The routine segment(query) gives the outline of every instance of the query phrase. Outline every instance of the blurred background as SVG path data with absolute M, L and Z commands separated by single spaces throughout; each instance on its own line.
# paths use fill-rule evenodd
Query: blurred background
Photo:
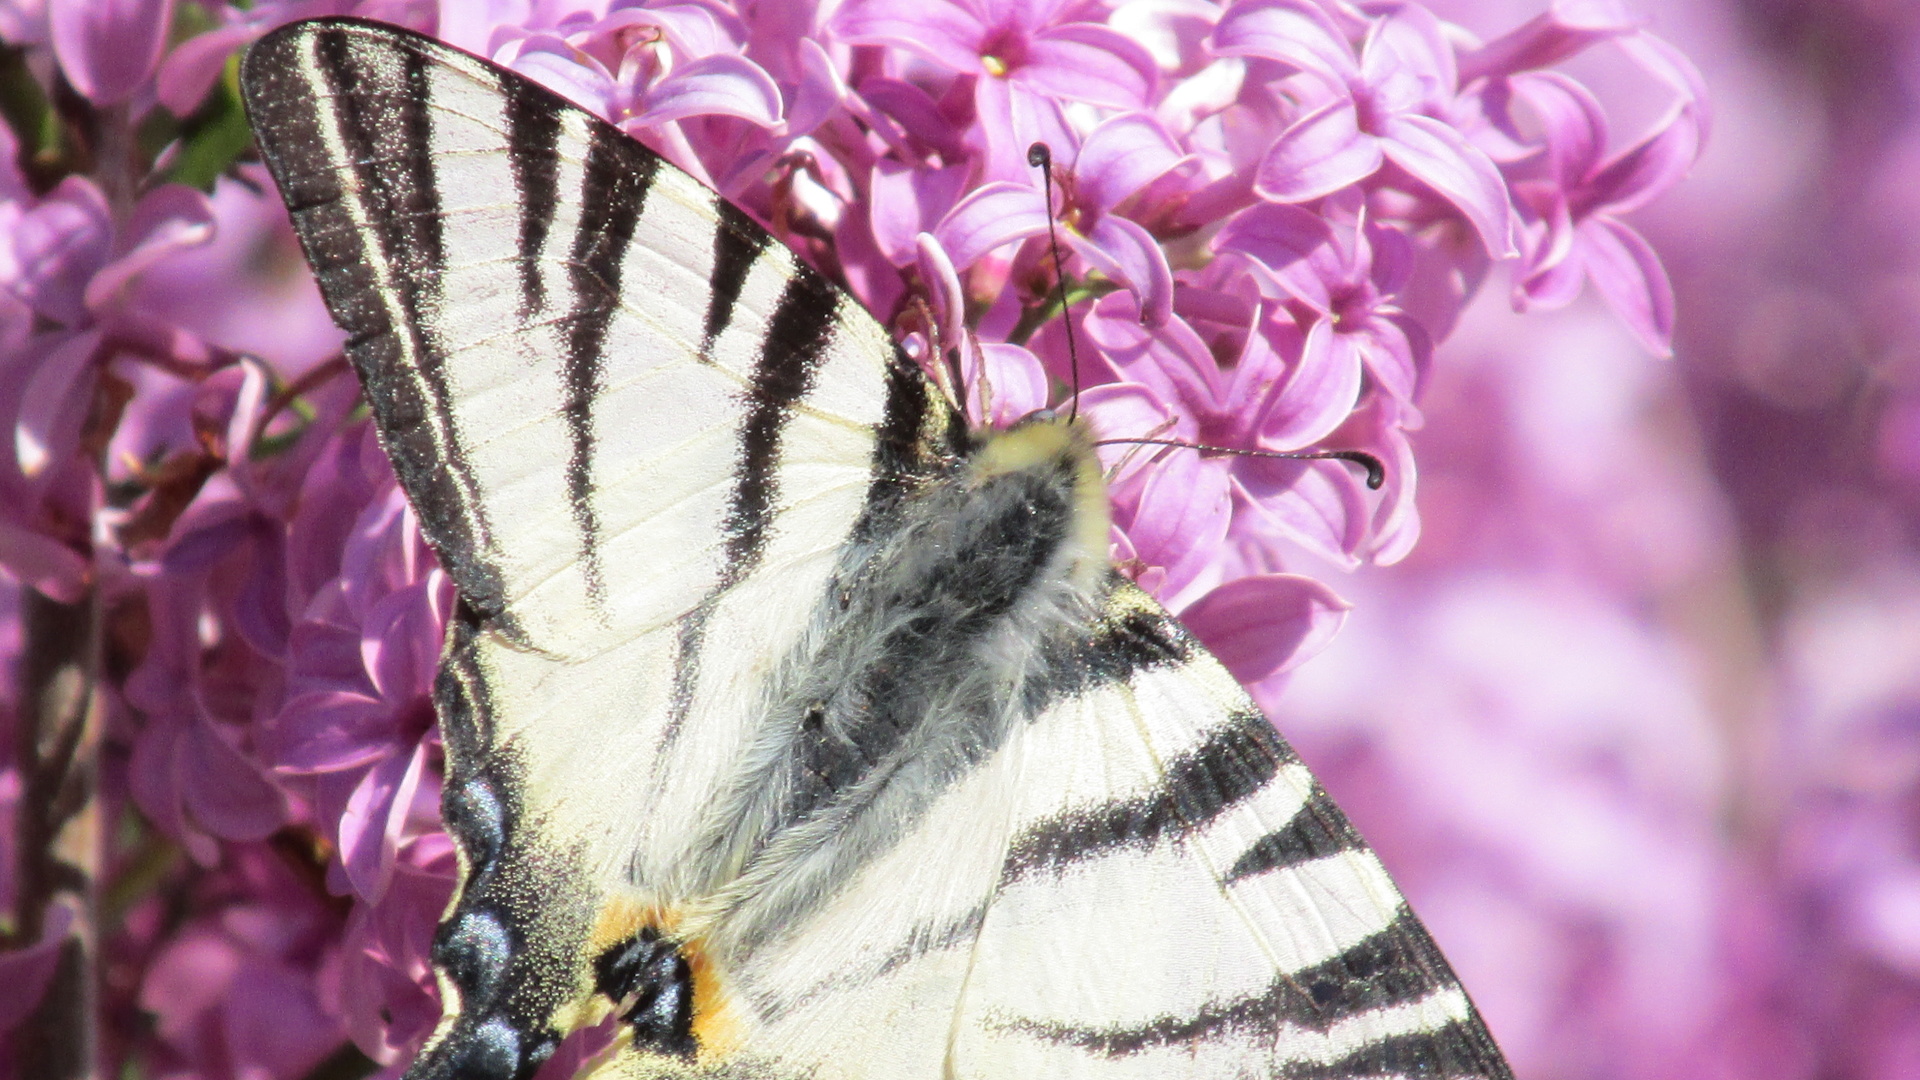
M 1381 853 L 1455 964 L 1522 1078 L 1920 1078 L 1920 371 L 1920 5 L 1906 0 L 1673 0 L 1636 6 L 1706 74 L 1714 127 L 1693 177 L 1632 218 L 1664 258 L 1679 298 L 1675 357 L 1648 357 L 1591 296 L 1559 313 L 1513 316 L 1497 277 L 1440 352 L 1418 449 L 1425 534 L 1407 561 L 1338 582 L 1355 607 L 1331 650 L 1303 666 L 1270 705 L 1277 721 Z M 1598 49 L 1568 66 L 1610 103 L 1616 144 L 1638 137 L 1631 104 L 1645 79 Z M 1529 0 L 1433 0 L 1435 12 L 1485 36 L 1538 12 Z

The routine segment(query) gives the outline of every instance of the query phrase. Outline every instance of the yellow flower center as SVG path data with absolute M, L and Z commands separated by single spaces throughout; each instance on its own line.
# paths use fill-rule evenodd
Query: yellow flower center
M 1003 77 L 1007 74 L 1008 68 L 1006 61 L 997 56 L 989 54 L 981 57 L 982 64 L 988 73 L 996 77 Z

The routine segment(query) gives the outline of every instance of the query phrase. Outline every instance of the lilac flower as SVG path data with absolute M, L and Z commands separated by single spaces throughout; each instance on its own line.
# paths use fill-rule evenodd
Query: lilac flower
M 122 103 L 153 74 L 173 15 L 173 0 L 75 0 L 50 5 L 50 24 L 52 47 L 73 87 L 97 105 L 107 106 Z
M 1601 105 L 1584 87 L 1553 71 L 1514 77 L 1513 91 L 1545 120 L 1546 132 L 1545 170 L 1551 178 L 1515 182 L 1514 190 L 1528 223 L 1526 270 L 1515 285 L 1515 303 L 1523 308 L 1563 306 L 1577 294 L 1584 279 L 1590 281 L 1647 349 L 1661 355 L 1670 354 L 1674 309 L 1671 285 L 1652 247 L 1617 215 L 1639 207 L 1673 184 L 1697 157 L 1701 132 L 1696 112 L 1683 104 L 1674 108 L 1652 133 L 1633 146 L 1604 158 L 1609 133 Z
M 1139 113 L 1122 113 L 1096 126 L 1077 148 L 1070 167 L 1053 173 L 1065 196 L 1057 213 L 1064 239 L 1091 268 L 1133 292 L 1149 326 L 1163 324 L 1172 312 L 1173 275 L 1158 241 L 1145 227 L 1115 211 L 1186 160 L 1172 137 L 1151 118 Z M 981 186 L 950 210 L 932 230 L 957 268 L 966 269 L 997 248 L 1047 234 L 1049 214 L 1030 165 L 1025 183 L 998 181 Z
M 1259 57 L 1307 74 L 1320 84 L 1316 102 L 1286 129 L 1262 161 L 1254 185 L 1259 195 L 1282 202 L 1299 202 L 1326 195 L 1371 177 L 1388 161 L 1437 191 L 1473 224 L 1488 252 L 1496 258 L 1514 254 L 1510 200 L 1496 165 L 1444 120 L 1429 114 L 1447 110 L 1458 81 L 1453 54 L 1431 13 L 1416 5 L 1403 5 L 1371 24 L 1357 59 L 1343 32 L 1313 0 L 1241 0 L 1224 15 L 1214 34 L 1214 49 L 1222 55 Z
M 1034 141 L 1058 141 L 1064 129 L 1057 111 L 1061 102 L 1072 101 L 1119 109 L 1142 108 L 1157 90 L 1157 71 L 1151 56 L 1124 35 L 1097 23 L 1073 20 L 1077 6 L 1065 0 L 1026 3 L 1019 0 L 934 0 L 909 10 L 883 0 L 854 0 L 838 9 L 829 27 L 836 37 L 849 43 L 891 46 L 909 52 L 951 72 L 971 77 L 985 173 L 990 178 L 1017 182 L 1027 176 L 1026 150 Z

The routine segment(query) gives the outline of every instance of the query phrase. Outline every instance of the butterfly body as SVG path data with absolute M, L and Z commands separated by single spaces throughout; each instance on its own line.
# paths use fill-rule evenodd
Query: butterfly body
M 1464 994 L 1378 863 L 1242 689 L 1166 612 L 1107 565 L 1107 493 L 1087 424 L 1042 414 L 1005 431 L 971 430 L 866 312 L 731 205 L 620 132 L 512 73 L 409 32 L 348 19 L 284 27 L 255 46 L 242 71 L 249 111 L 419 523 L 460 590 L 435 695 L 448 755 L 444 817 L 461 857 L 461 884 L 434 941 L 446 1017 L 408 1076 L 500 1080 L 530 1076 L 567 1033 L 616 1015 L 619 1040 L 596 1064 L 604 1076 L 859 1080 L 1508 1074 Z

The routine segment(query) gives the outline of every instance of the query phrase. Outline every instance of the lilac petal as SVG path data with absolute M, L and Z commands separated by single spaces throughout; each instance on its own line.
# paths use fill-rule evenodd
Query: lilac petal
M 441 591 L 442 571 L 434 571 L 422 580 L 384 596 L 368 615 L 363 630 L 362 657 L 376 688 L 383 698 L 393 701 L 430 694 L 445 636 L 445 612 L 434 603 Z
M 933 232 L 957 268 L 966 268 L 997 248 L 1035 236 L 1045 234 L 1049 219 L 1046 205 L 1038 189 L 996 180 L 984 185 L 972 192 L 945 216 Z
M 1161 459 L 1157 468 L 1148 476 L 1139 506 L 1126 531 L 1139 556 L 1149 564 L 1166 568 L 1167 576 L 1159 595 L 1170 599 L 1210 568 L 1231 523 L 1231 485 L 1228 470 L 1218 459 L 1207 459 L 1194 452 L 1176 450 Z
M 1284 537 L 1342 566 L 1358 565 L 1354 553 L 1365 538 L 1367 516 L 1358 481 L 1338 462 L 1295 462 L 1255 459 L 1243 462 L 1235 469 L 1235 483 L 1240 502 L 1236 510 L 1236 533 L 1243 533 L 1250 544 L 1270 545 L 1274 536 Z
M 100 189 L 90 179 L 74 174 L 63 180 L 43 201 L 20 216 L 12 231 L 5 264 L 0 264 L 0 282 L 40 314 L 72 328 L 85 321 L 84 289 L 89 279 L 106 263 L 111 251 L 113 232 L 110 210 Z
M 1037 358 L 1023 346 L 1005 343 L 983 342 L 978 346 L 980 374 L 977 390 L 970 388 L 969 399 L 986 398 L 979 420 L 997 428 L 1008 426 L 1047 406 L 1051 387 L 1046 371 Z
M 85 595 L 86 585 L 90 578 L 90 567 L 84 558 L 59 540 L 0 518 L 0 564 L 15 581 L 33 588 L 49 598 L 68 604 L 78 603 Z
M 849 91 L 833 61 L 816 40 L 805 38 L 798 43 L 801 75 L 787 112 L 785 131 L 790 135 L 799 135 L 813 131 L 840 109 Z
M 1608 143 L 1608 125 L 1600 103 L 1586 87 L 1559 72 L 1525 73 L 1509 81 L 1514 93 L 1526 102 L 1538 118 L 1549 155 L 1554 164 L 1551 172 L 1562 186 L 1582 183 L 1598 164 Z
M 261 34 L 261 26 L 238 22 L 196 35 L 175 47 L 160 64 L 156 76 L 156 90 L 159 103 L 178 116 L 191 115 L 220 76 L 228 59 Z
M 1300 202 L 1325 195 L 1370 177 L 1383 164 L 1382 140 L 1359 129 L 1357 108 L 1350 99 L 1336 97 L 1293 122 L 1258 165 L 1254 188 L 1260 196 L 1280 202 Z
M 141 197 L 127 231 L 134 241 L 131 250 L 96 272 L 84 291 L 85 304 L 96 313 L 106 311 L 139 274 L 174 254 L 210 243 L 215 237 L 215 217 L 212 203 L 202 192 L 184 185 L 169 183 Z
M 1072 166 L 1078 204 L 1102 211 L 1111 209 L 1189 157 L 1157 121 L 1143 113 L 1122 113 L 1103 122 L 1087 135 Z
M 596 60 L 577 51 L 566 40 L 544 35 L 536 35 L 522 40 L 520 51 L 509 66 L 599 117 L 615 116 L 615 106 L 623 96 L 612 75 Z
M 233 1063 L 235 1077 L 306 1077 L 338 1045 L 342 1036 L 337 1018 L 322 1008 L 316 996 L 314 973 L 291 964 L 257 956 L 243 967 L 222 1004 L 219 1023 L 227 1060 Z
M 654 7 L 626 7 L 613 10 L 595 26 L 595 33 L 615 36 L 634 27 L 654 27 L 660 30 L 670 46 L 682 57 L 697 58 L 720 54 L 738 53 L 745 38 L 745 27 L 731 14 L 725 15 L 713 8 L 686 3 Z M 526 22 L 528 17 L 520 14 L 517 21 Z
M 1351 605 L 1314 578 L 1289 574 L 1265 574 L 1240 578 L 1217 587 L 1179 612 L 1180 619 L 1242 684 L 1250 684 L 1289 669 L 1323 650 L 1339 629 Z
M 49 353 L 36 358 L 22 390 L 13 433 L 13 448 L 20 473 L 26 480 L 50 482 L 79 452 L 82 429 L 95 396 L 101 340 L 99 331 L 90 331 L 62 339 Z
M 1110 215 L 1099 219 L 1084 238 L 1068 230 L 1065 238 L 1078 254 L 1108 278 L 1123 285 L 1134 294 L 1141 310 L 1141 320 L 1144 325 L 1158 327 L 1166 324 L 1172 314 L 1173 276 L 1164 251 L 1156 239 L 1142 226 L 1128 219 Z
M 1012 79 L 981 78 L 975 81 L 974 90 L 976 122 L 975 133 L 985 157 L 983 175 L 989 180 L 1038 185 L 1038 171 L 1026 160 L 1030 148 L 1037 141 L 1056 149 L 1070 147 L 1078 142 L 1075 130 L 1063 114 L 1063 100 Z
M 398 725 L 389 704 L 363 694 L 336 690 L 305 693 L 286 703 L 274 721 L 276 742 L 282 747 L 276 758 L 276 768 L 295 773 L 329 772 L 364 765 L 393 752 Z
M 965 73 L 982 72 L 981 51 L 985 46 L 989 32 L 978 16 L 960 5 L 942 0 L 903 4 L 898 0 L 855 0 L 840 7 L 828 22 L 829 33 L 845 43 L 892 45 L 943 64 L 950 69 Z
M 915 243 L 916 261 L 932 302 L 939 332 L 943 341 L 956 340 L 965 333 L 965 295 L 953 263 L 936 239 L 930 233 L 921 233 Z
M 1425 116 L 1404 114 L 1387 119 L 1381 142 L 1387 157 L 1418 179 L 1435 189 L 1466 216 L 1478 231 L 1489 254 L 1498 259 L 1519 254 L 1513 240 L 1514 225 L 1510 196 L 1495 163 L 1451 126 Z
M 286 807 L 282 794 L 253 762 L 237 751 L 205 718 L 196 718 L 185 730 L 179 748 L 183 801 L 195 821 L 212 835 L 229 840 L 258 840 L 274 832 L 286 819 Z
M 863 102 L 877 113 L 872 117 L 876 121 L 891 121 L 898 124 L 905 134 L 925 145 L 949 161 L 958 162 L 966 155 L 959 128 L 926 90 L 909 82 L 883 77 L 862 79 L 857 89 L 857 96 L 849 104 L 856 107 Z M 885 131 L 885 123 L 876 123 L 876 130 Z
M 1675 307 L 1671 284 L 1656 252 L 1633 228 L 1609 217 L 1601 216 L 1590 219 L 1578 228 L 1588 274 L 1596 289 L 1642 345 L 1659 356 L 1670 356 Z
M 1363 367 L 1360 356 L 1349 337 L 1337 333 L 1330 318 L 1316 319 L 1306 336 L 1300 360 L 1281 392 L 1276 396 L 1258 424 L 1261 445 L 1277 450 L 1294 450 L 1319 442 L 1345 421 L 1360 396 Z
M 1585 283 L 1587 271 L 1583 248 L 1578 242 L 1582 234 L 1577 229 L 1569 228 L 1565 231 L 1569 239 L 1568 250 L 1562 258 L 1535 271 L 1516 283 L 1514 301 L 1516 310 L 1524 311 L 1557 309 L 1571 303 L 1580 293 Z
M 1101 299 L 1083 323 L 1087 340 L 1094 344 L 1125 380 L 1147 384 L 1165 401 L 1191 411 L 1210 413 L 1219 410 L 1220 370 L 1207 344 L 1183 318 L 1171 317 L 1160 327 L 1145 327 L 1131 293 L 1115 293 Z
M 1711 104 L 1703 74 L 1686 54 L 1653 34 L 1642 32 L 1623 38 L 1618 47 L 1642 68 L 1664 82 L 1680 95 L 1678 107 L 1692 111 L 1698 123 L 1700 141 L 1705 142 L 1711 127 Z
M 391 878 L 397 838 L 419 781 L 423 746 L 417 744 L 410 754 L 393 754 L 370 769 L 351 794 L 339 823 L 339 840 L 342 863 L 355 892 L 373 902 L 380 900 Z
M 1613 0 L 1563 2 L 1549 14 L 1543 14 L 1463 57 L 1460 62 L 1460 79 L 1466 83 L 1485 76 L 1495 77 L 1549 67 L 1599 42 L 1635 33 L 1640 20 L 1629 16 L 1624 6 Z
M 682 66 L 652 88 L 636 121 L 651 126 L 695 116 L 720 115 L 737 117 L 768 129 L 780 124 L 783 108 L 780 90 L 761 66 L 742 56 L 724 53 L 700 58 Z
M 57 0 L 51 5 L 49 25 L 54 53 L 71 85 L 94 104 L 104 106 L 117 104 L 129 98 L 154 71 L 173 16 L 173 0 Z
M 1694 110 L 1682 107 L 1672 111 L 1663 123 L 1639 143 L 1619 153 L 1592 177 L 1581 199 L 1582 206 L 1606 206 L 1612 213 L 1624 213 L 1644 205 L 1684 176 L 1698 158 L 1701 144 L 1701 124 Z
M 1359 78 L 1359 69 L 1349 41 L 1319 5 L 1309 0 L 1260 0 L 1232 5 L 1221 18 L 1213 36 L 1212 49 L 1217 56 L 1261 56 L 1322 77 L 1332 86 L 1343 87 Z
M 1063 100 L 1123 109 L 1147 107 L 1152 101 L 1158 80 L 1158 69 L 1151 56 L 1134 41 L 1115 30 L 1090 23 L 1068 23 L 1043 30 L 1028 44 L 1026 62 L 1009 73 L 1009 79 L 1024 83 L 1038 91 Z
M 1412 401 L 1417 393 L 1418 370 L 1412 345 L 1403 331 L 1388 319 L 1373 314 L 1360 325 L 1350 328 L 1336 336 L 1349 339 L 1358 351 L 1367 369 L 1386 392 L 1401 401 Z
M 1115 381 L 1082 390 L 1076 399 L 1078 409 L 1102 439 L 1138 438 L 1197 439 L 1198 429 L 1191 417 L 1175 413 L 1145 384 Z M 1098 448 L 1102 463 L 1109 471 L 1109 486 L 1117 486 L 1135 473 L 1148 467 L 1158 454 L 1152 446 L 1116 444 Z
M 67 901 L 50 903 L 47 908 L 40 937 L 34 944 L 0 953 L 0 986 L 7 987 L 7 992 L 0 995 L 0 1035 L 6 1034 L 33 1013 L 38 1006 L 56 970 L 74 918 L 74 911 Z
M 1459 84 L 1452 46 L 1445 39 L 1440 22 L 1429 9 L 1417 4 L 1398 5 L 1371 26 L 1362 54 L 1361 68 L 1364 81 L 1377 86 L 1389 74 L 1407 75 L 1425 88 L 1423 104 L 1443 105 L 1450 102 Z
M 1210 243 L 1214 252 L 1237 251 L 1257 259 L 1258 269 L 1282 291 L 1323 312 L 1331 309 L 1328 283 L 1307 260 L 1333 243 L 1332 229 L 1322 216 L 1292 205 L 1265 203 L 1254 206 L 1232 217 Z
M 875 241 L 890 262 L 899 267 L 914 259 L 918 235 L 930 229 L 953 208 L 969 180 L 969 167 L 964 164 L 938 168 L 921 167 L 883 157 L 874 166 L 869 185 L 871 225 Z

